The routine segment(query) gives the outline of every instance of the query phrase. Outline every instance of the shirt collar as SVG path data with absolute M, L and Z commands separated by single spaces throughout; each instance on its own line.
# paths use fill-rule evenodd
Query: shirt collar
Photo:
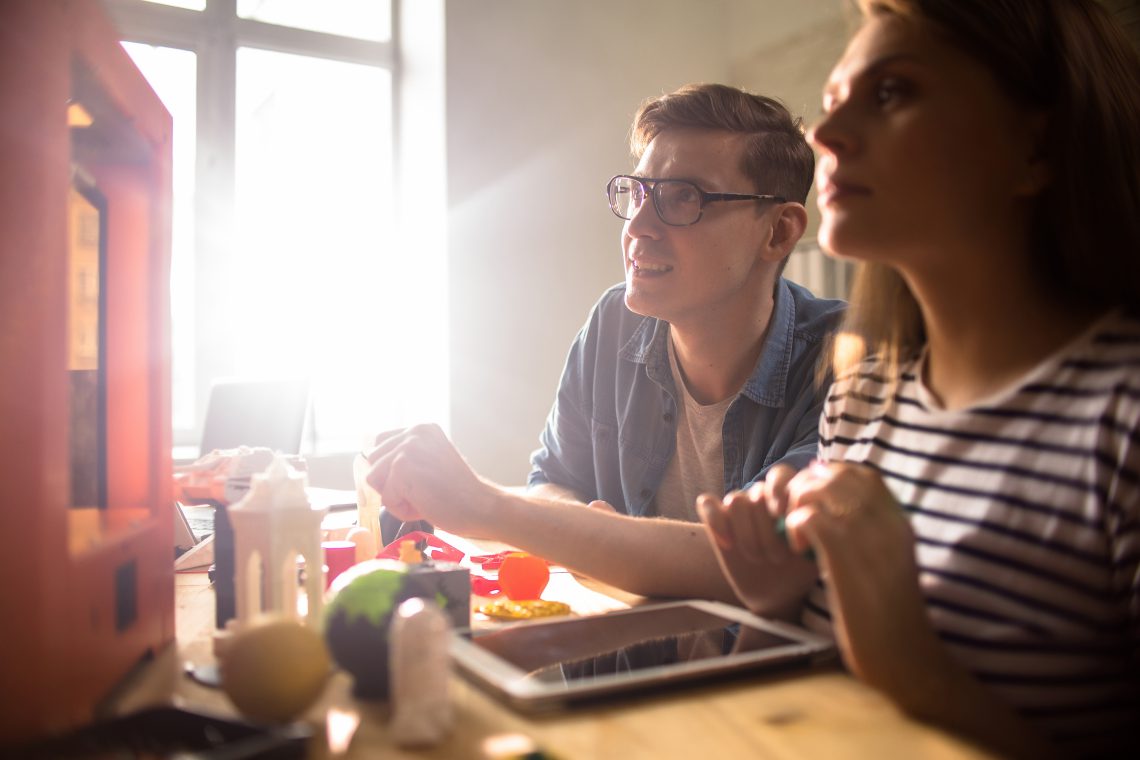
M 742 394 L 759 404 L 774 407 L 784 406 L 788 374 L 792 365 L 796 319 L 795 302 L 787 282 L 781 277 L 777 281 L 771 318 L 757 364 L 742 390 Z

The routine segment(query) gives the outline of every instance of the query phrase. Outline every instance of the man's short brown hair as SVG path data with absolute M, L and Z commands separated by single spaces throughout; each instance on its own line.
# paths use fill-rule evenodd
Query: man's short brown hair
M 746 136 L 744 156 L 741 169 L 755 184 L 755 192 L 782 196 L 791 201 L 805 203 L 814 175 L 814 155 L 805 138 L 801 118 L 794 117 L 779 101 L 722 84 L 689 84 L 672 93 L 646 100 L 635 115 L 630 140 L 631 152 L 638 161 L 651 141 L 660 133 L 669 129 L 692 128 L 741 134 Z

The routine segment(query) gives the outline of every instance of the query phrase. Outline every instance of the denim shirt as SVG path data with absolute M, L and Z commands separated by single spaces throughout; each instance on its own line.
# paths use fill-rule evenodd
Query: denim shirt
M 625 284 L 610 288 L 593 307 L 589 319 L 572 344 L 553 407 L 540 438 L 541 447 L 532 454 L 528 486 L 550 483 L 570 488 L 588 500 L 602 499 L 622 513 L 638 516 L 652 515 L 653 499 L 675 450 L 677 397 L 667 355 L 668 322 L 634 314 L 625 305 Z M 819 415 L 828 385 L 816 382 L 817 361 L 826 337 L 835 329 L 846 305 L 841 301 L 816 298 L 804 288 L 780 277 L 776 287 L 772 317 L 757 365 L 726 413 L 723 429 L 724 491 L 737 490 L 762 477 L 777 461 L 803 468 L 816 454 Z

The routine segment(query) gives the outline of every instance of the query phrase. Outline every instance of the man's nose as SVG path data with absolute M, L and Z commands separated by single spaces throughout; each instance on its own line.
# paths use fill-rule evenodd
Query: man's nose
M 664 224 L 659 216 L 651 193 L 647 193 L 639 206 L 634 209 L 630 218 L 625 225 L 626 233 L 632 237 L 655 237 L 659 235 Z

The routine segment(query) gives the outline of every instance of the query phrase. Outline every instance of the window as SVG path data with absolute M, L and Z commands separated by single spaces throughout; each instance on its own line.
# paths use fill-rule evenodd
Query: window
M 399 241 L 413 235 L 398 226 L 395 52 L 392 2 L 381 0 L 106 0 L 128 51 L 174 118 L 174 204 L 171 288 L 173 341 L 173 420 L 176 445 L 196 445 L 211 383 L 221 378 L 309 377 L 314 394 L 314 442 L 318 451 L 355 450 L 380 430 L 445 416 L 445 288 L 424 278 L 438 277 L 442 267 L 431 250 L 412 252 L 424 260 L 409 262 Z

